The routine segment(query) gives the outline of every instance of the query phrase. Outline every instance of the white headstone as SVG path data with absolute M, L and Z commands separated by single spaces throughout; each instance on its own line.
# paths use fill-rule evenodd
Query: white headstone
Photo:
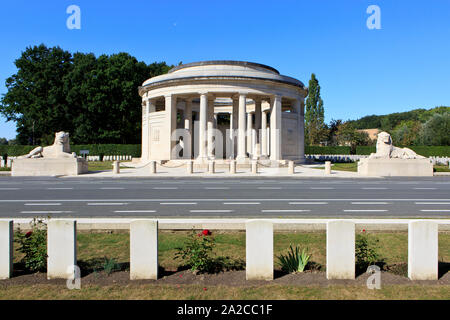
M 326 267 L 327 279 L 355 279 L 355 226 L 354 222 L 342 220 L 332 220 L 327 223 L 326 250 Z
M 7 279 L 11 277 L 13 268 L 13 220 L 8 220 L 6 221 L 0 221 L 0 279 Z
M 67 279 L 74 279 L 74 274 L 69 272 L 77 262 L 76 237 L 76 221 L 72 220 L 54 219 L 50 219 L 48 223 L 47 236 L 47 252 L 48 256 L 47 261 L 47 278 L 50 279 L 60 278 Z
M 246 223 L 246 280 L 273 280 L 273 224 L 271 221 L 263 220 L 248 220 Z
M 157 220 L 135 220 L 130 223 L 130 280 L 143 279 L 150 279 L 157 280 L 158 276 L 158 224 Z
M 412 280 L 438 280 L 438 223 L 431 221 L 420 221 L 410 221 L 408 228 L 408 277 Z

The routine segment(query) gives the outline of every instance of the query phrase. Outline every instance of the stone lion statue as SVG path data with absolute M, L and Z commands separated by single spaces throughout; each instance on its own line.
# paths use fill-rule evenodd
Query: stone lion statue
M 53 145 L 45 147 L 39 146 L 32 150 L 29 154 L 23 156 L 17 157 L 20 158 L 61 158 L 76 158 L 76 153 L 70 153 L 69 134 L 63 131 L 55 133 L 55 139 Z
M 372 153 L 369 157 L 369 159 L 382 158 L 387 159 L 391 158 L 410 159 L 424 159 L 425 157 L 418 155 L 412 150 L 408 148 L 400 148 L 393 146 L 392 141 L 391 135 L 386 132 L 382 132 L 378 134 L 376 146 L 376 153 Z

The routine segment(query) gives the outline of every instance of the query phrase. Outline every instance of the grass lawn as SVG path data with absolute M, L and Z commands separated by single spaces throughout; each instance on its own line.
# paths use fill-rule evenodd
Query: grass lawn
M 331 169 L 333 170 L 342 171 L 346 171 L 357 172 L 357 162 L 352 162 L 354 163 L 332 163 L 332 165 Z M 450 172 L 450 170 L 448 166 L 442 165 L 434 165 L 434 172 Z M 324 167 L 317 167 L 314 169 L 319 169 L 324 170 Z
M 307 286 L 273 283 L 267 283 L 263 285 L 250 285 L 238 286 L 217 284 L 205 287 L 196 283 L 185 283 L 180 285 L 161 283 L 142 283 L 122 285 L 114 284 L 112 280 L 105 285 L 87 284 L 82 286 L 82 290 L 67 290 L 65 286 L 43 283 L 29 285 L 15 284 L 3 287 L 0 280 L 0 299 L 235 299 L 239 300 L 252 299 L 450 299 L 450 285 L 419 285 L 415 283 L 410 284 L 384 285 L 381 290 L 370 290 L 360 285 L 338 285 L 332 284 L 323 286 L 312 284 Z M 129 232 L 97 233 L 79 232 L 77 236 L 78 252 L 78 265 L 102 272 L 104 259 L 114 259 L 125 266 L 129 261 Z M 276 257 L 281 253 L 286 253 L 290 244 L 306 247 L 311 256 L 311 261 L 321 266 L 323 272 L 326 262 L 326 234 L 322 232 L 312 232 L 308 233 L 274 233 L 274 263 L 276 271 L 280 269 Z M 368 235 L 379 240 L 378 251 L 388 265 L 407 263 L 407 240 L 408 236 L 406 232 L 378 233 L 373 232 Z M 183 262 L 175 259 L 176 247 L 182 247 L 190 232 L 184 231 L 160 231 L 159 236 L 159 265 L 167 271 L 175 271 L 183 266 Z M 219 256 L 227 256 L 237 259 L 245 260 L 245 232 L 213 232 L 216 242 L 215 253 Z M 450 262 L 450 233 L 439 233 L 439 261 Z M 21 255 L 15 252 L 15 263 L 21 259 Z
M 95 171 L 112 170 L 113 165 L 113 161 L 89 161 L 88 164 L 88 171 Z M 126 162 L 131 162 L 129 161 L 121 161 L 121 163 Z
M 434 165 L 434 172 L 450 172 L 450 170 L 449 166 L 443 165 Z

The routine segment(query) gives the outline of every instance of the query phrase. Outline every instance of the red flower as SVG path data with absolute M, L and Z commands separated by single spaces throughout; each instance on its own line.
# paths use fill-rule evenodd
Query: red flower
M 26 233 L 25 236 L 27 238 L 28 238 L 32 235 L 32 231 L 30 231 Z
M 365 228 L 364 230 L 363 228 L 362 232 L 366 232 Z
M 205 288 L 203 288 L 204 291 L 208 291 L 207 290 L 206 286 Z
M 206 229 L 202 231 L 202 234 L 206 236 L 209 235 L 211 235 L 211 232 L 207 229 Z

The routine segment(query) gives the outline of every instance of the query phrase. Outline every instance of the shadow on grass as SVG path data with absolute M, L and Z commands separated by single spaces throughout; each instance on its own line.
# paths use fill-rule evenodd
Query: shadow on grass
M 438 264 L 438 279 L 442 278 L 446 273 L 450 272 L 450 263 L 441 261 L 439 261 Z

